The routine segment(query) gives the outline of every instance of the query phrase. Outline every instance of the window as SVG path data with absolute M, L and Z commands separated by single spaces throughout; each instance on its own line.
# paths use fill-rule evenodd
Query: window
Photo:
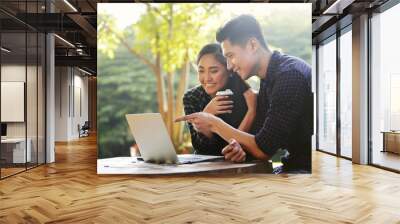
M 319 118 L 318 127 L 318 149 L 328 152 L 332 153 L 336 153 L 336 42 L 335 37 L 332 37 L 333 40 L 319 46 L 318 51 L 318 114 Z
M 340 123 L 340 141 L 341 145 L 340 148 L 341 156 L 344 156 L 350 158 L 352 157 L 352 36 L 351 27 L 348 27 L 351 29 L 340 36 Z
M 400 4 L 399 4 L 382 13 L 374 15 L 371 19 L 371 23 L 372 35 L 371 39 L 372 43 L 371 56 L 372 63 L 371 64 L 371 111 L 372 159 L 372 163 L 378 165 L 393 169 L 400 170 L 400 155 L 386 151 L 384 133 L 396 130 L 400 130 L 400 103 L 399 99 L 400 93 L 400 67 L 399 58 L 400 46 L 398 40 L 400 40 L 400 34 L 396 28 L 400 19 Z M 386 142 L 396 144 L 395 148 L 400 148 L 400 141 L 396 140 L 395 142 Z M 393 138 L 400 139 L 400 136 Z
M 315 150 L 316 148 L 316 126 L 317 122 L 316 117 L 316 110 L 317 112 L 316 105 L 316 95 L 315 95 L 317 91 L 316 90 L 316 72 L 317 64 L 316 47 L 314 44 L 312 47 L 312 91 L 314 95 L 313 100 L 314 100 L 313 102 L 314 108 L 313 106 L 314 113 L 313 111 L 314 116 L 313 123 L 314 126 L 313 127 L 314 133 L 312 137 L 312 150 Z

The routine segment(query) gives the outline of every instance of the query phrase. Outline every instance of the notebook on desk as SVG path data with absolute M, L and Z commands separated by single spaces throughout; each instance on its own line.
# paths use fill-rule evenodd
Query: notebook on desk
M 217 160 L 221 160 L 225 157 L 221 156 L 197 155 L 191 154 L 177 155 L 165 125 L 162 119 L 161 114 L 157 113 L 147 113 L 145 114 L 127 114 L 126 118 L 131 131 L 138 145 L 141 156 L 145 162 L 162 163 L 181 164 L 194 163 Z

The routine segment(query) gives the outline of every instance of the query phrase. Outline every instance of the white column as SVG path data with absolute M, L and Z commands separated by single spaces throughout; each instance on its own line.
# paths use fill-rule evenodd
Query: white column
M 352 29 L 352 66 L 353 77 L 352 82 L 352 93 L 353 97 L 352 102 L 352 159 L 354 163 L 361 164 L 368 164 L 368 38 L 368 16 L 365 14 L 353 20 Z
M 46 35 L 46 97 L 46 156 L 46 163 L 51 163 L 55 162 L 55 146 L 54 142 L 55 130 L 55 45 L 54 34 L 50 33 Z M 50 1 L 46 1 L 47 12 L 54 12 L 54 6 Z
M 46 39 L 47 50 L 46 55 L 47 67 L 46 82 L 47 88 L 46 97 L 47 97 L 46 101 L 47 105 L 46 112 L 47 116 L 46 121 L 46 141 L 47 145 L 46 152 L 46 163 L 51 163 L 55 161 L 55 147 L 54 143 L 55 129 L 55 53 L 54 34 L 47 34 Z

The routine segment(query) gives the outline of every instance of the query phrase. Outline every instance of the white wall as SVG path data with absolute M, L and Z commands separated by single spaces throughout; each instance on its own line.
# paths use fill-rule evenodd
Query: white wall
M 25 65 L 2 65 L 1 68 L 1 81 L 14 81 L 23 82 L 27 81 L 25 79 L 26 69 Z M 11 123 L 7 123 L 7 137 L 25 137 L 25 122 L 9 122 Z M 7 108 L 1 108 L 1 110 L 7 110 Z M 29 71 L 29 66 L 28 69 Z
M 68 110 L 68 99 L 69 101 L 68 90 L 70 81 L 70 77 L 67 72 L 69 71 L 67 67 L 56 67 L 55 70 L 55 141 L 68 141 L 68 119 L 69 115 Z
M 74 93 L 75 95 L 73 96 L 74 100 L 74 107 L 72 110 L 72 127 L 73 127 L 71 131 L 72 136 L 76 136 L 77 137 L 79 133 L 77 128 L 78 124 L 83 125 L 85 121 L 88 121 L 88 79 L 86 76 L 84 77 L 79 74 L 83 74 L 81 73 L 78 74 L 80 75 L 76 75 L 76 71 L 75 69 L 74 81 L 73 86 L 74 84 Z
M 37 104 L 36 91 L 36 80 L 32 78 L 32 73 L 36 78 L 36 66 L 30 66 L 11 64 L 1 65 L 1 81 L 6 82 L 26 82 L 25 77 L 27 71 L 28 73 L 27 102 L 28 137 L 30 137 L 29 134 L 34 132 L 36 137 L 36 122 L 37 118 L 36 111 Z M 25 137 L 25 122 L 7 122 L 7 137 Z M 0 108 L 3 110 L 7 110 L 10 108 Z M 40 108 L 43 105 L 39 105 Z
M 68 67 L 56 67 L 56 78 L 55 109 L 55 123 L 56 128 L 55 139 L 57 141 L 67 141 L 79 138 L 78 128 L 78 124 L 82 126 L 88 119 L 88 78 L 76 68 Z

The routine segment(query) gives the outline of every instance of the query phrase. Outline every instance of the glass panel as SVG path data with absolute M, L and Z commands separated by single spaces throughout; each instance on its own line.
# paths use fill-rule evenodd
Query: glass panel
M 319 112 L 319 135 L 318 137 L 319 149 L 332 153 L 336 153 L 336 40 L 334 40 L 320 46 L 318 49 L 318 58 L 319 72 L 318 76 L 319 100 L 318 106 Z
M 2 103 L 0 108 L 2 116 L 2 143 L 0 146 L 0 174 L 1 178 L 22 171 L 45 161 L 45 102 L 45 77 L 44 73 L 45 57 L 45 36 L 34 30 L 29 29 L 24 23 L 14 19 L 5 14 L 0 12 L 0 19 L 7 22 L 0 22 L 1 38 L 1 58 L 0 62 L 1 68 Z M 7 11 L 12 12 L 16 17 L 23 16 L 25 12 L 30 13 L 41 13 L 45 12 L 45 0 L 39 1 L 1 1 L 0 6 Z
M 316 63 L 317 65 L 316 58 L 316 47 L 314 44 L 312 47 L 312 91 L 314 94 L 314 99 L 313 103 L 314 107 L 314 116 L 313 121 L 314 127 L 314 134 L 312 137 L 312 150 L 315 150 L 316 148 L 316 94 Z
M 351 30 L 340 37 L 340 67 L 341 71 L 340 76 L 340 109 L 341 131 L 341 155 L 347 157 L 352 158 L 352 34 Z
M 1 39 L 2 47 L 8 49 L 7 51 L 2 50 L 1 73 L 1 120 L 5 130 L 1 142 L 2 177 L 8 176 L 21 171 L 25 170 L 25 161 L 30 159 L 30 151 L 26 152 L 26 140 L 25 105 L 26 77 L 26 33 L 6 33 L 2 32 Z
M 27 33 L 28 43 L 27 49 L 28 47 L 27 78 L 27 92 L 26 96 L 27 106 L 27 134 L 28 150 L 30 149 L 31 153 L 29 154 L 31 158 L 28 161 L 28 168 L 32 167 L 37 165 L 37 134 L 38 130 L 37 117 L 38 113 L 37 109 L 37 82 L 38 66 L 37 68 L 38 59 L 37 55 L 38 51 L 37 47 L 38 45 L 38 37 L 36 31 Z
M 372 163 L 393 169 L 400 170 L 400 107 L 399 103 L 400 89 L 400 64 L 398 60 L 398 55 L 400 51 L 400 45 L 397 43 L 400 38 L 400 33 L 393 27 L 398 27 L 398 21 L 400 21 L 400 3 L 392 8 L 380 14 L 374 15 L 372 19 L 372 55 L 372 75 L 371 79 L 372 96 L 371 98 L 372 110 L 371 114 L 372 118 Z
M 38 90 L 37 86 L 38 82 L 38 66 L 37 68 L 38 60 L 38 33 L 34 30 L 27 30 L 27 92 L 26 96 L 27 108 L 27 141 L 28 145 L 27 150 L 31 150 L 30 157 L 30 162 L 28 159 L 27 167 L 29 168 L 37 166 L 38 154 L 38 141 L 37 137 L 38 127 L 38 99 Z M 37 0 L 32 2 L 27 2 L 27 13 L 37 13 L 39 10 L 39 6 Z M 31 21 L 34 25 L 38 21 Z M 33 17 L 32 20 L 39 18 L 37 17 Z
M 38 163 L 41 164 L 45 163 L 45 61 L 46 57 L 45 50 L 45 34 L 39 34 L 38 56 L 39 60 L 38 67 Z

